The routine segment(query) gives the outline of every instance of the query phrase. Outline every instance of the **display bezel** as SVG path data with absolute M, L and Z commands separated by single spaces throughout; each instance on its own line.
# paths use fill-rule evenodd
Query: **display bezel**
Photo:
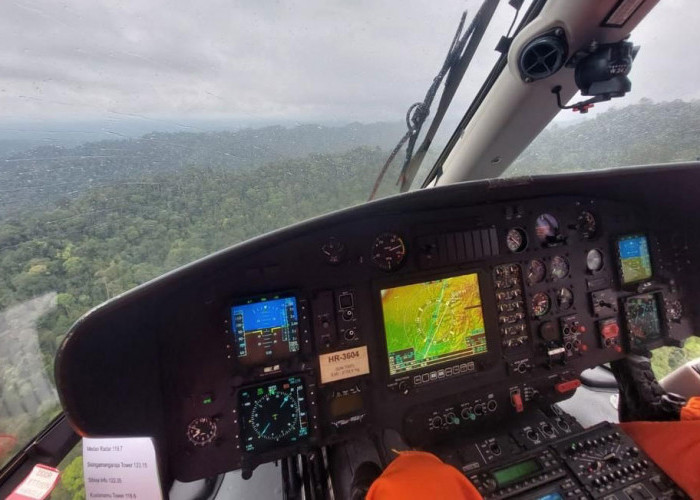
M 651 239 L 649 235 L 645 233 L 640 232 L 638 233 L 630 233 L 617 236 L 614 240 L 614 250 L 616 258 L 617 269 L 619 282 L 622 288 L 629 288 L 641 283 L 653 280 L 655 274 L 654 271 L 654 260 L 651 247 Z M 620 250 L 620 241 L 627 239 L 638 238 L 642 237 L 646 239 L 647 247 L 647 252 L 649 255 L 649 261 L 651 273 L 649 277 L 627 282 L 624 281 L 623 266 Z
M 253 367 L 258 366 L 269 366 L 281 361 L 285 361 L 301 354 L 303 349 L 303 334 L 307 328 L 304 322 L 302 307 L 303 298 L 297 292 L 291 291 L 280 291 L 263 294 L 259 294 L 241 297 L 237 297 L 227 302 L 224 312 L 224 322 L 228 339 L 228 343 L 231 347 L 233 352 L 233 357 L 240 365 Z M 239 355 L 238 342 L 238 334 L 234 332 L 233 315 L 233 308 L 237 306 L 241 306 L 273 300 L 285 299 L 288 298 L 294 298 L 296 307 L 297 317 L 297 339 L 298 349 L 294 351 L 289 351 L 281 355 L 273 356 L 268 356 L 261 360 L 253 360 L 247 357 L 242 357 Z
M 662 346 L 665 340 L 668 336 L 667 326 L 664 313 L 664 304 L 663 293 L 659 291 L 652 291 L 628 296 L 623 299 L 622 307 L 624 315 L 625 326 L 627 333 L 628 348 L 633 352 L 640 353 L 644 353 L 646 350 Z M 638 298 L 644 296 L 652 296 L 656 307 L 657 316 L 659 324 L 659 332 L 658 337 L 641 343 L 635 343 L 633 339 L 631 318 L 628 309 L 628 302 L 632 299 Z
M 308 378 L 302 374 L 290 374 L 290 375 L 273 379 L 261 381 L 241 387 L 236 391 L 235 398 L 235 403 L 237 412 L 238 442 L 242 454 L 253 457 L 264 457 L 276 455 L 283 455 L 286 450 L 294 449 L 298 449 L 307 445 L 314 440 L 317 429 L 315 422 L 317 417 L 314 411 L 316 405 L 311 403 L 316 394 Z M 267 446 L 249 451 L 245 449 L 246 432 L 255 432 L 245 420 L 241 400 L 242 392 L 256 389 L 260 387 L 283 383 L 291 378 L 297 378 L 301 380 L 301 384 L 303 388 L 306 405 L 305 409 L 308 420 L 307 424 L 308 428 L 308 435 L 294 441 L 272 442 Z
M 378 324 L 381 328 L 382 362 L 385 366 L 384 372 L 390 383 L 402 380 L 410 380 L 418 376 L 448 367 L 457 363 L 464 363 L 475 362 L 475 369 L 465 374 L 472 375 L 491 365 L 500 354 L 498 340 L 490 333 L 498 330 L 494 322 L 496 315 L 492 283 L 488 280 L 489 274 L 481 268 L 463 267 L 446 272 L 417 273 L 407 277 L 379 280 L 373 284 L 373 298 Z M 395 374 L 390 374 L 389 361 L 389 352 L 383 313 L 381 290 L 460 276 L 476 273 L 479 290 L 486 337 L 487 351 L 467 357 L 447 360 L 424 367 Z
M 508 486 L 519 482 L 529 478 L 542 472 L 544 469 L 541 462 L 535 456 L 527 459 L 501 467 L 490 472 L 491 475 L 496 482 L 499 488 L 504 488 Z M 514 478 L 511 478 L 502 482 L 497 476 L 497 474 L 530 463 L 535 464 L 537 468 Z

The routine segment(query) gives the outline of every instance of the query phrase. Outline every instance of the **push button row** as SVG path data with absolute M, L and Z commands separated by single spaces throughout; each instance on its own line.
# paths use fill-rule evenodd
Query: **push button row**
M 413 381 L 415 385 L 420 385 L 440 380 L 460 374 L 474 372 L 476 368 L 474 361 L 467 363 L 463 363 L 442 369 L 433 371 L 419 375 L 415 375 Z

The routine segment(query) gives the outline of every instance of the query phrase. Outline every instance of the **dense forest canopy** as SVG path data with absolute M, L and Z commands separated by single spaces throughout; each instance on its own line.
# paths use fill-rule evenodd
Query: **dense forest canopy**
M 619 109 L 613 108 L 596 116 L 569 126 L 555 125 L 546 128 L 506 172 L 506 176 L 577 171 L 625 166 L 695 160 L 700 157 L 700 100 L 655 103 L 644 98 L 640 103 Z
M 351 125 L 336 128 L 315 126 L 279 127 L 215 133 L 153 133 L 138 139 L 89 143 L 73 148 L 37 148 L 0 158 L 0 312 L 51 292 L 55 306 L 38 318 L 38 337 L 45 374 L 51 380 L 54 355 L 68 328 L 84 312 L 105 300 L 176 267 L 256 235 L 333 210 L 364 202 L 391 146 L 403 133 L 401 124 Z M 609 111 L 574 125 L 551 127 L 540 136 L 506 174 L 535 174 L 691 159 L 699 157 L 700 101 L 665 103 L 648 102 Z M 40 408 L 40 416 L 4 419 L 0 412 L 0 428 L 15 428 L 21 445 L 59 410 L 55 400 Z M 668 349 L 658 350 L 653 361 L 658 373 L 665 373 L 692 357 L 700 357 L 700 343 L 694 342 L 686 350 Z M 0 394 L 21 386 L 18 354 L 0 352 Z M 388 174 L 382 194 L 395 193 L 398 162 Z

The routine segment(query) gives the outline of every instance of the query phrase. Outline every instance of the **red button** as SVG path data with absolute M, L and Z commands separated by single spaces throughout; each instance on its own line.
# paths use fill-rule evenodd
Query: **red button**
M 511 395 L 512 404 L 515 406 L 516 412 L 520 413 L 524 411 L 524 408 L 521 395 L 519 392 L 513 392 Z
M 608 338 L 614 337 L 618 336 L 619 332 L 619 327 L 617 323 L 611 323 L 604 325 L 601 331 L 603 337 Z
M 574 390 L 579 387 L 581 383 L 579 379 L 572 379 L 572 380 L 561 382 L 555 385 L 555 389 L 558 393 L 563 394 Z

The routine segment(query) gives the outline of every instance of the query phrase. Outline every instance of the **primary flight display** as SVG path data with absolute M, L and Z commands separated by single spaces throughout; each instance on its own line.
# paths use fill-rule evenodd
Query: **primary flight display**
M 236 353 L 241 362 L 252 364 L 281 359 L 288 357 L 299 350 L 298 333 L 299 328 L 297 304 L 295 296 L 254 299 L 249 300 L 244 303 L 235 305 L 230 308 L 231 328 L 236 340 Z
M 642 235 L 631 235 L 620 238 L 617 243 L 623 284 L 635 283 L 652 277 L 652 270 L 648 244 L 646 236 Z
M 478 275 L 474 273 L 380 290 L 387 348 L 390 375 L 408 372 L 441 363 L 469 357 L 488 352 Z

